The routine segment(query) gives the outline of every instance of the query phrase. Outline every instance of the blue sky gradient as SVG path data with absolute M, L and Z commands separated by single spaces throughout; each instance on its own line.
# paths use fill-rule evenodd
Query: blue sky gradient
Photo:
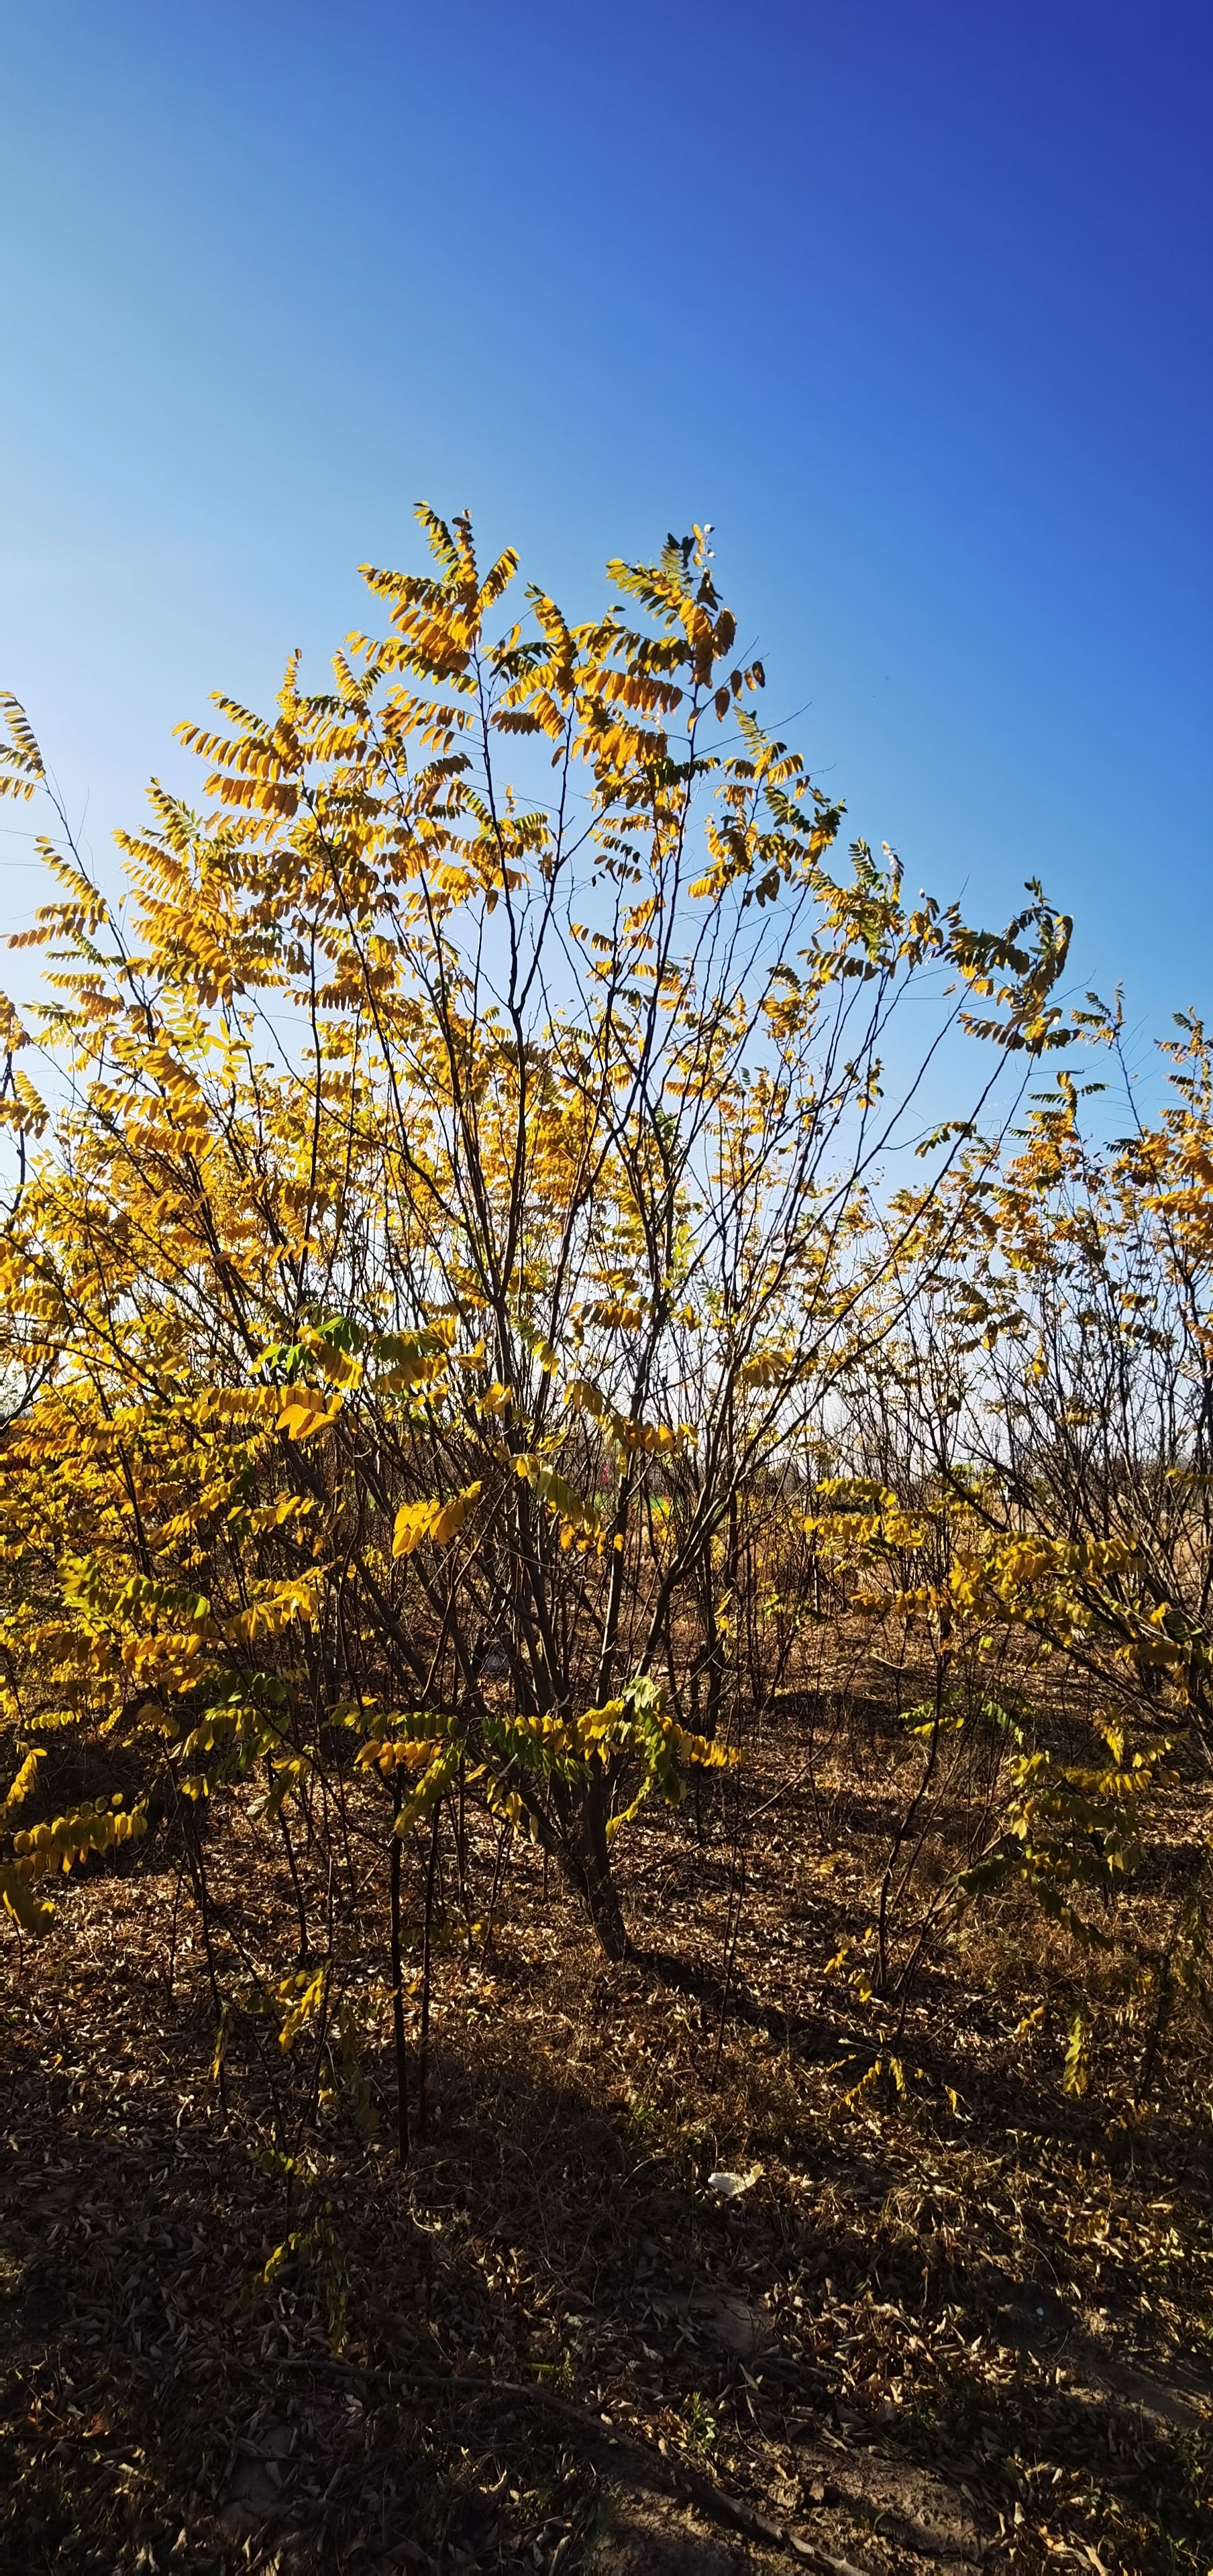
M 846 796 L 854 829 L 898 844 L 910 879 L 1001 918 L 1033 872 L 1076 917 L 1081 980 L 1126 983 L 1130 1020 L 1145 1035 L 1210 991 L 1210 155 L 1213 19 L 1204 1 L 1030 0 L 749 0 L 618 0 L 610 11 L 557 0 L 435 7 L 389 0 L 45 0 L 1 7 L 0 217 L 7 246 L 0 677 L 24 699 L 100 864 L 114 823 L 138 821 L 148 772 L 200 786 L 168 734 L 216 685 L 263 704 L 293 644 L 311 669 L 365 612 L 356 564 L 416 561 L 413 500 L 474 509 L 486 550 L 507 541 L 576 614 L 598 604 L 607 553 L 652 553 L 668 529 L 713 520 L 720 582 L 769 672 L 767 715 L 789 720 L 821 783 Z M 0 841 L 8 927 L 39 897 L 27 846 L 10 827 Z

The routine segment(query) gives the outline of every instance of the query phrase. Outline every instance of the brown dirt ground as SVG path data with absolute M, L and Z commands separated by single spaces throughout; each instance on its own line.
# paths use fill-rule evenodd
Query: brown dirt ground
M 743 1776 L 698 1836 L 690 1812 L 643 1814 L 620 1864 L 636 1957 L 604 1966 L 578 1913 L 526 1848 L 510 1856 L 492 1934 L 465 1934 L 452 1891 L 435 1977 L 432 2132 L 402 2173 L 391 2153 L 381 1894 L 372 1891 L 343 1936 L 347 1972 L 367 1993 L 368 2134 L 334 2097 L 291 2175 L 268 2153 L 271 2079 L 290 2127 L 309 2088 L 305 2040 L 286 2061 L 272 2030 L 235 2016 L 219 2089 L 208 1965 L 170 1834 L 64 1888 L 56 1933 L 33 1955 L 5 1935 L 0 2226 L 0 2566 L 20 2571 L 205 2571 L 598 2570 L 600 2576 L 717 2576 L 799 2563 L 878 2576 L 980 2566 L 1200 2572 L 1213 2565 L 1213 2204 L 1207 2044 L 1177 2016 L 1148 2117 L 1129 2101 L 1143 2041 L 1116 1975 L 1008 1898 L 966 1918 L 926 1954 L 900 2045 L 904 2090 L 887 2071 L 862 2082 L 892 2026 L 839 1955 L 866 1930 L 896 1784 L 886 1765 L 849 1793 L 843 1747 L 830 1800 L 803 1772 L 793 1719 Z M 290 1966 L 291 1884 L 233 1800 L 206 1838 L 225 1980 L 270 1954 Z M 1188 1786 L 1149 1857 L 1145 1883 L 1162 1891 L 1199 1863 L 1213 1800 Z M 1062 2095 L 1061 2066 L 1077 1997 L 1092 2012 L 1092 2077 L 1081 2100 Z M 494 1854 L 474 1853 L 472 1912 L 487 1910 Z M 730 2201 L 708 2183 L 722 2167 L 753 2179 Z M 296 2241 L 268 2287 L 257 2276 L 293 2230 Z

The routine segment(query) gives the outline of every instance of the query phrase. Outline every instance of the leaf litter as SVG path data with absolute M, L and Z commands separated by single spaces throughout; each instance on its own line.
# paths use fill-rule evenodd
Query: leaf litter
M 26 2570 L 296 2571 L 721 2569 L 806 2563 L 868 2573 L 987 2566 L 1196 2571 L 1213 2557 L 1213 2414 L 1208 2069 L 1185 2050 L 1140 2121 L 1060 2091 L 1059 2008 L 1025 2034 L 1005 1998 L 1034 1930 L 1022 1919 L 938 1953 L 911 2019 L 916 2082 L 844 2081 L 871 2038 L 870 2011 L 827 1968 L 855 1915 L 844 1868 L 791 1895 L 787 1848 L 810 1830 L 790 1791 L 756 1847 L 722 2016 L 721 1943 L 729 1860 L 723 1828 L 658 1813 L 637 1832 L 627 1896 L 636 1955 L 604 1967 L 582 1919 L 525 1848 L 513 1859 L 490 1955 L 452 1938 L 441 1959 L 432 2023 L 435 2122 L 404 2172 L 392 2159 L 388 2112 L 363 2136 L 338 2104 L 319 2116 L 302 2181 L 266 2150 L 268 2095 L 256 2052 L 230 2056 L 222 2108 L 203 1943 L 182 1909 L 171 1994 L 164 1968 L 176 1895 L 171 1854 L 155 1844 L 70 1888 L 36 1977 L 9 1942 L 3 2195 L 2 2562 Z M 233 1804 L 207 1863 L 228 1922 L 288 1913 L 293 1895 Z M 773 1744 L 741 1793 L 758 1808 L 790 1764 Z

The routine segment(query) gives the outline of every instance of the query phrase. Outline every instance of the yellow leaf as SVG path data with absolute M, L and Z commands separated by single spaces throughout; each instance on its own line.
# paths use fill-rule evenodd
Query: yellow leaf
M 330 1396 L 322 1388 L 292 1387 L 282 1392 L 277 1428 L 286 1436 L 297 1441 L 306 1440 L 333 1422 L 341 1407 L 341 1395 L 338 1389 Z
M 4 1799 L 0 1804 L 0 1814 L 8 1812 L 20 1805 L 36 1783 L 38 1766 L 45 1757 L 43 1748 L 36 1748 L 25 1757 Z
M 36 1898 L 26 1876 L 18 1868 L 0 1868 L 0 1897 L 6 1910 L 21 1929 L 37 1936 L 45 1935 L 49 1931 L 54 1915 L 54 1906 L 49 1901 Z
M 477 1481 L 447 1502 L 427 1500 L 401 1506 L 396 1515 L 393 1540 L 393 1557 L 399 1558 L 409 1554 L 425 1540 L 437 1545 L 446 1545 L 459 1533 L 470 1510 L 480 1495 L 482 1485 Z

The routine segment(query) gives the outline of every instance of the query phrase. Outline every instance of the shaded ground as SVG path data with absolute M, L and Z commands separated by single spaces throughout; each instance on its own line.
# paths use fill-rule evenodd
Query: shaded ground
M 57 1933 L 33 1956 L 7 1941 L 0 2244 L 0 2561 L 12 2569 L 138 2571 L 529 2569 L 676 2576 L 802 2564 L 877 2572 L 1004 2565 L 1198 2571 L 1213 2563 L 1213 2224 L 1205 2066 L 1177 2025 L 1149 2117 L 1132 2113 L 1130 2076 L 1143 2044 L 1110 1983 L 1085 2098 L 1065 2099 L 1060 2076 L 1080 1971 L 1062 1936 L 1007 1907 L 962 1925 L 925 1956 L 891 2070 L 892 2022 L 849 1967 L 889 1817 L 868 1787 L 861 1818 L 804 1786 L 763 1809 L 796 1760 L 785 1743 L 747 1773 L 745 1836 L 724 1811 L 643 1821 L 623 1866 L 637 1958 L 607 1970 L 533 1852 L 515 1854 L 500 1883 L 492 1945 L 451 1906 L 435 1979 L 432 2132 L 402 2174 L 392 2154 L 379 1916 L 359 1920 L 367 1995 L 365 2064 L 304 2134 L 307 2033 L 286 2061 L 273 2030 L 235 2012 L 218 2053 L 208 1960 L 168 1842 L 65 1890 Z M 294 1890 L 235 1810 L 208 1838 L 225 1978 L 292 1920 Z M 1187 1792 L 1176 1851 L 1197 1850 L 1209 1823 Z M 486 1912 L 496 1857 L 484 1849 L 475 1906 Z M 728 2200 L 708 2180 L 723 2168 L 748 2184 Z

